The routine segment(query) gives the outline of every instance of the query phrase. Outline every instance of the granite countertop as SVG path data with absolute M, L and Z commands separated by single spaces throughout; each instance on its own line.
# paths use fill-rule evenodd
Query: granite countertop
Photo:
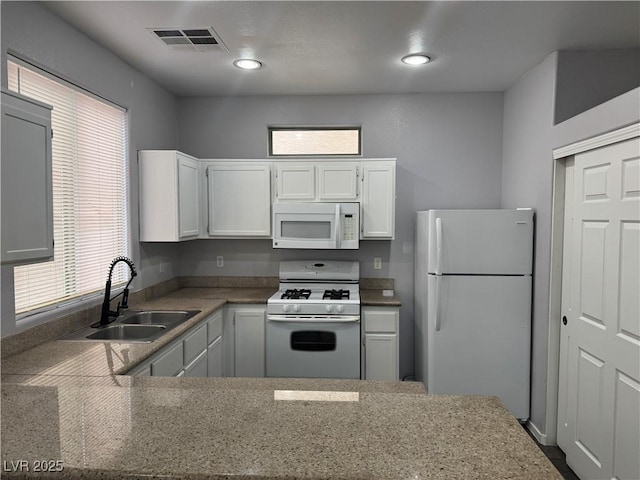
M 562 479 L 557 471 L 509 412 L 493 397 L 426 395 L 421 383 L 310 379 L 196 378 L 133 377 L 120 375 L 227 303 L 263 303 L 274 289 L 184 288 L 161 298 L 136 304 L 135 308 L 172 309 L 198 309 L 202 312 L 151 344 L 128 344 L 51 341 L 3 360 L 1 392 L 3 478 L 110 479 L 139 477 L 194 480 L 228 478 L 245 479 L 327 479 L 444 479 L 461 478 L 510 479 Z M 63 471 L 45 476 L 33 476 L 36 461 L 60 461 Z
M 383 295 L 383 290 L 371 289 L 361 289 L 360 292 L 361 304 L 365 306 L 386 306 L 399 307 L 402 305 L 399 299 L 393 290 L 393 295 L 389 296 Z
M 154 300 L 135 304 L 133 309 L 186 310 L 200 310 L 201 312 L 151 343 L 115 343 L 53 340 L 2 360 L 2 373 L 4 379 L 7 375 L 90 376 L 105 376 L 123 374 L 188 330 L 227 302 L 223 299 L 206 300 L 200 299 L 177 299 L 170 296 Z
M 2 383 L 2 458 L 5 463 L 26 460 L 32 468 L 35 460 L 60 460 L 63 471 L 49 478 L 115 478 L 212 479 L 233 477 L 239 479 L 293 478 L 388 479 L 562 479 L 558 472 L 495 397 L 424 395 L 418 383 L 283 379 L 150 378 L 115 376 L 111 377 L 35 377 L 26 384 Z M 303 400 L 278 400 L 296 395 L 291 390 L 313 391 Z M 24 472 L 8 472 L 6 477 L 24 477 Z

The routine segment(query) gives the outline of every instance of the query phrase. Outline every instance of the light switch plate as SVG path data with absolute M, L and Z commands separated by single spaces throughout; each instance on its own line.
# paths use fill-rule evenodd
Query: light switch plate
M 378 270 L 382 269 L 382 261 L 381 257 L 374 257 L 374 269 Z

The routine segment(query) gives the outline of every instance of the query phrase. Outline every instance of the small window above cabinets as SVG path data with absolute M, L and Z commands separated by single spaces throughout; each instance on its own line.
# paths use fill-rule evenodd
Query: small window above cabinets
M 311 163 L 301 163 L 279 162 L 275 163 L 276 191 L 277 201 L 356 201 L 359 196 L 359 179 L 360 169 L 359 162 L 346 162 L 342 161 L 322 162 L 315 161 Z

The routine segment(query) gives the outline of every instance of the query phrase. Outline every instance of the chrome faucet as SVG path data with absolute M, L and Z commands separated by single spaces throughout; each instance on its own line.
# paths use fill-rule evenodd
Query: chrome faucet
M 114 259 L 111 263 L 105 288 L 104 299 L 102 306 L 100 321 L 92 325 L 96 327 L 109 324 L 115 320 L 120 315 L 120 310 L 128 308 L 128 300 L 129 290 L 128 288 L 133 279 L 137 274 L 133 262 L 128 257 L 121 256 Z M 120 262 L 125 262 L 129 267 L 131 272 L 131 276 L 123 291 L 112 298 L 110 298 L 111 283 L 112 274 L 114 267 Z M 110 302 L 122 294 L 122 302 L 118 302 L 115 312 L 110 310 Z

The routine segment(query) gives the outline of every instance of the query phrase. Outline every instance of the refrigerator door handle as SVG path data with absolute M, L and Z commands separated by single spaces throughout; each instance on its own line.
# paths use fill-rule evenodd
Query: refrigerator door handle
M 442 225 L 441 218 L 439 217 L 435 219 L 436 233 L 436 255 L 437 253 L 435 273 L 437 275 L 442 275 L 442 259 L 443 261 L 442 253 L 443 255 L 442 248 Z
M 435 318 L 435 330 L 436 332 L 440 331 L 441 327 L 440 304 L 440 289 L 441 275 L 436 275 L 435 278 Z

